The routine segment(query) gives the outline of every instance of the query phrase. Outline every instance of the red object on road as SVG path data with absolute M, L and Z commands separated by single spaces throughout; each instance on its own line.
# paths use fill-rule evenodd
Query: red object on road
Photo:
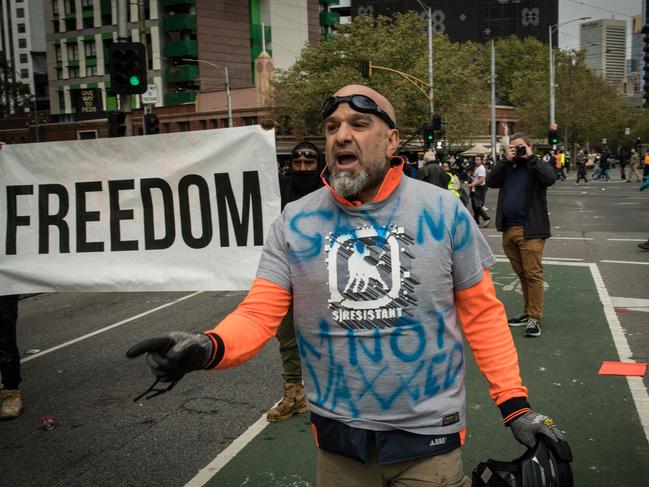
M 50 416 L 43 416 L 41 419 L 43 429 L 47 431 L 51 431 L 52 430 L 56 427 L 56 423 L 54 419 Z
M 635 376 L 644 376 L 646 371 L 647 363 L 614 362 L 608 361 L 603 361 L 598 375 L 612 375 Z

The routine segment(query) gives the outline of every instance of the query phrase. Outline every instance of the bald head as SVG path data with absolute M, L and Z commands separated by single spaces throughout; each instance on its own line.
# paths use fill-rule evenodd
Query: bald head
M 346 96 L 356 94 L 358 94 L 366 96 L 373 100 L 383 111 L 385 111 L 396 124 L 396 114 L 393 106 L 385 97 L 376 91 L 364 85 L 346 85 L 335 92 L 333 96 Z

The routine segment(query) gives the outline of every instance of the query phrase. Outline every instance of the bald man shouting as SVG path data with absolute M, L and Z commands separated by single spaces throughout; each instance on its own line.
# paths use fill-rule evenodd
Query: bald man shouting
M 465 435 L 463 332 L 466 336 L 480 368 L 490 384 L 490 393 L 517 440 L 533 447 L 537 432 L 556 440 L 562 436 L 551 419 L 531 410 L 519 372 L 518 360 L 502 303 L 497 300 L 488 269 L 495 260 L 480 231 L 457 197 L 447 190 L 403 176 L 402 159 L 394 156 L 399 143 L 395 110 L 385 97 L 364 85 L 346 85 L 324 101 L 321 110 L 325 128 L 327 167 L 322 175 L 325 186 L 286 206 L 269 231 L 253 286 L 240 306 L 212 329 L 199 334 L 177 332 L 139 342 L 126 353 L 130 358 L 146 353 L 154 376 L 174 384 L 188 371 L 231 368 L 252 358 L 276 332 L 292 301 L 305 384 L 317 452 L 317 486 L 469 486 L 472 482 L 463 473 L 460 448 Z

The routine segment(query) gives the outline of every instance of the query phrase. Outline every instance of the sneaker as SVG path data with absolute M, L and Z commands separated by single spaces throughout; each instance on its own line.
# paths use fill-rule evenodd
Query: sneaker
M 508 319 L 509 326 L 513 327 L 517 327 L 526 325 L 529 319 L 529 317 L 526 313 L 522 313 L 518 315 Z
M 285 420 L 294 414 L 307 412 L 308 410 L 306 397 L 303 385 L 301 384 L 288 383 L 284 385 L 284 395 L 281 401 L 267 412 L 267 420 L 270 422 L 277 422 Z
M 493 219 L 489 219 L 485 220 L 480 224 L 479 225 L 480 228 L 485 228 L 489 226 L 491 224 L 492 220 Z
M 2 402 L 0 409 L 0 420 L 4 420 L 13 419 L 21 415 L 23 410 L 23 403 L 20 392 L 19 390 L 2 389 L 0 392 L 0 399 Z
M 485 212 L 489 210 L 489 208 L 483 205 L 481 208 L 484 212 L 485 210 Z
M 527 323 L 525 333 L 525 337 L 537 337 L 541 335 L 540 321 L 532 318 L 530 318 Z
M 640 244 L 638 244 L 638 246 L 641 250 L 648 251 L 649 251 L 649 239 L 648 241 Z

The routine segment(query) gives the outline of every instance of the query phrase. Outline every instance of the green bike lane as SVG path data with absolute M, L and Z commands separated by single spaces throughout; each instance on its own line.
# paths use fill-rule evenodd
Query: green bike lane
M 640 378 L 597 375 L 603 360 L 619 361 L 618 348 L 624 359 L 628 359 L 625 342 L 596 266 L 557 264 L 545 264 L 546 301 L 541 338 L 524 338 L 524 327 L 512 329 L 524 382 L 529 389 L 531 405 L 537 410 L 553 416 L 561 429 L 566 432 L 574 455 L 572 466 L 576 485 L 636 487 L 649 485 L 649 446 L 641 419 L 649 424 L 647 394 Z M 242 448 L 234 446 L 235 453 L 224 452 L 187 486 L 234 487 L 314 486 L 315 452 L 308 414 L 295 416 L 284 422 L 265 425 L 263 418 L 240 441 Z M 465 354 L 467 367 L 466 375 L 468 434 L 463 450 L 464 468 L 468 476 L 479 462 L 488 459 L 511 460 L 523 453 L 524 448 L 514 440 L 509 430 L 503 427 L 500 414 L 488 394 L 488 386 L 469 352 Z M 516 285 L 516 277 L 508 263 L 498 262 L 493 269 L 493 277 L 499 297 L 510 313 L 519 313 L 522 299 Z

